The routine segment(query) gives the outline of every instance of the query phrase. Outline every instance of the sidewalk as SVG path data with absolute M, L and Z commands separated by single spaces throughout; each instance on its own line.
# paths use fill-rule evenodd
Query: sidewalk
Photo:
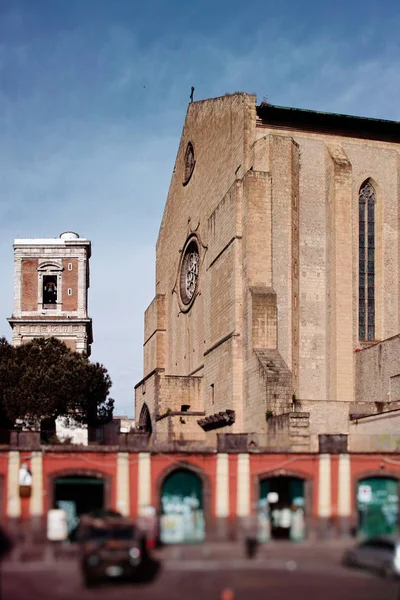
M 196 560 L 204 560 L 242 558 L 246 555 L 244 543 L 235 541 L 236 542 L 203 542 L 202 544 L 165 546 L 154 553 L 162 560 L 181 560 L 185 561 Z M 351 540 L 339 539 L 333 539 L 331 540 L 319 540 L 315 541 L 307 540 L 300 542 L 293 542 L 284 540 L 280 541 L 273 541 L 259 545 L 257 552 L 257 556 L 273 557 L 298 556 L 304 555 L 309 556 L 320 554 L 324 555 L 341 554 L 345 549 L 355 543 Z
M 247 559 L 244 542 L 240 541 L 228 542 L 211 542 L 207 541 L 199 544 L 183 545 L 170 545 L 154 550 L 152 554 L 164 563 L 170 562 L 213 561 L 220 560 L 227 561 Z M 315 557 L 324 558 L 341 556 L 344 550 L 353 544 L 353 540 L 334 539 L 330 540 L 306 540 L 302 542 L 278 541 L 273 541 L 259 545 L 256 555 L 257 559 L 267 559 L 294 560 L 298 558 L 312 559 Z M 6 560 L 5 563 L 19 563 L 67 561 L 76 559 L 79 551 L 78 545 L 69 543 L 56 546 L 49 544 L 17 546 Z

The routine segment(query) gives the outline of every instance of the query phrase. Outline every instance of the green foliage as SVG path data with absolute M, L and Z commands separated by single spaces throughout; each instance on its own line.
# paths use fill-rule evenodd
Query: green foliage
M 267 421 L 274 416 L 272 411 L 268 410 L 266 413 L 266 419 Z
M 37 339 L 17 347 L 12 347 L 3 337 L 0 341 L 0 414 L 13 422 L 17 419 L 27 419 L 37 422 L 47 418 L 56 418 L 60 416 L 71 416 L 78 422 L 92 424 L 109 421 L 112 417 L 114 402 L 108 395 L 112 384 L 106 369 L 98 363 L 92 364 L 87 356 L 72 351 L 61 341 L 55 338 Z M 0 427 L 4 427 L 2 422 Z

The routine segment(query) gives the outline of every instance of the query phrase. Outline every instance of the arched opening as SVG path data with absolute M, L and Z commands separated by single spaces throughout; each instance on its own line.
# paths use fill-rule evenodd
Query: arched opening
M 202 542 L 205 538 L 204 490 L 201 477 L 191 470 L 183 468 L 178 468 L 165 477 L 161 487 L 161 503 L 160 540 L 165 544 Z
M 144 432 L 151 434 L 152 432 L 152 425 L 150 413 L 147 404 L 144 404 L 141 410 L 140 416 L 139 419 L 139 429 Z
M 306 496 L 305 491 L 306 483 L 303 477 L 291 475 L 268 476 L 259 481 L 259 534 L 262 541 L 267 541 L 271 539 L 289 539 L 295 541 L 299 541 L 304 539 L 306 535 Z
M 398 481 L 395 477 L 377 476 L 373 476 L 359 480 L 357 487 L 358 532 L 361 536 L 369 538 L 384 535 L 396 535 L 398 530 L 399 504 Z
M 105 509 L 105 483 L 102 477 L 76 474 L 72 474 L 54 478 L 54 485 L 53 508 L 57 508 L 65 511 L 67 516 L 68 531 L 69 535 L 77 526 L 81 515 L 96 511 L 100 511 Z

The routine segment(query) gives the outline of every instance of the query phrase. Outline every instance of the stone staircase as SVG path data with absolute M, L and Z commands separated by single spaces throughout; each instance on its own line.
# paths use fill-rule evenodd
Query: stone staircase
M 310 444 L 311 440 L 309 424 L 310 418 L 310 413 L 302 412 L 289 412 L 276 416 L 270 418 L 267 423 L 267 442 L 268 448 L 281 451 L 300 452 L 306 452 L 310 451 Z
M 254 351 L 258 359 L 265 382 L 266 394 L 266 411 L 270 411 L 275 414 L 281 414 L 290 411 L 292 399 L 292 377 L 291 372 L 277 349 L 256 349 Z

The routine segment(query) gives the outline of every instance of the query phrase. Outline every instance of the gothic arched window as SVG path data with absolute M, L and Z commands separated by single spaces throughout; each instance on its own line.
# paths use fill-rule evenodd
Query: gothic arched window
M 368 180 L 360 187 L 359 198 L 359 308 L 359 337 L 360 341 L 373 341 L 375 338 L 375 209 L 376 197 L 375 190 L 372 184 Z

